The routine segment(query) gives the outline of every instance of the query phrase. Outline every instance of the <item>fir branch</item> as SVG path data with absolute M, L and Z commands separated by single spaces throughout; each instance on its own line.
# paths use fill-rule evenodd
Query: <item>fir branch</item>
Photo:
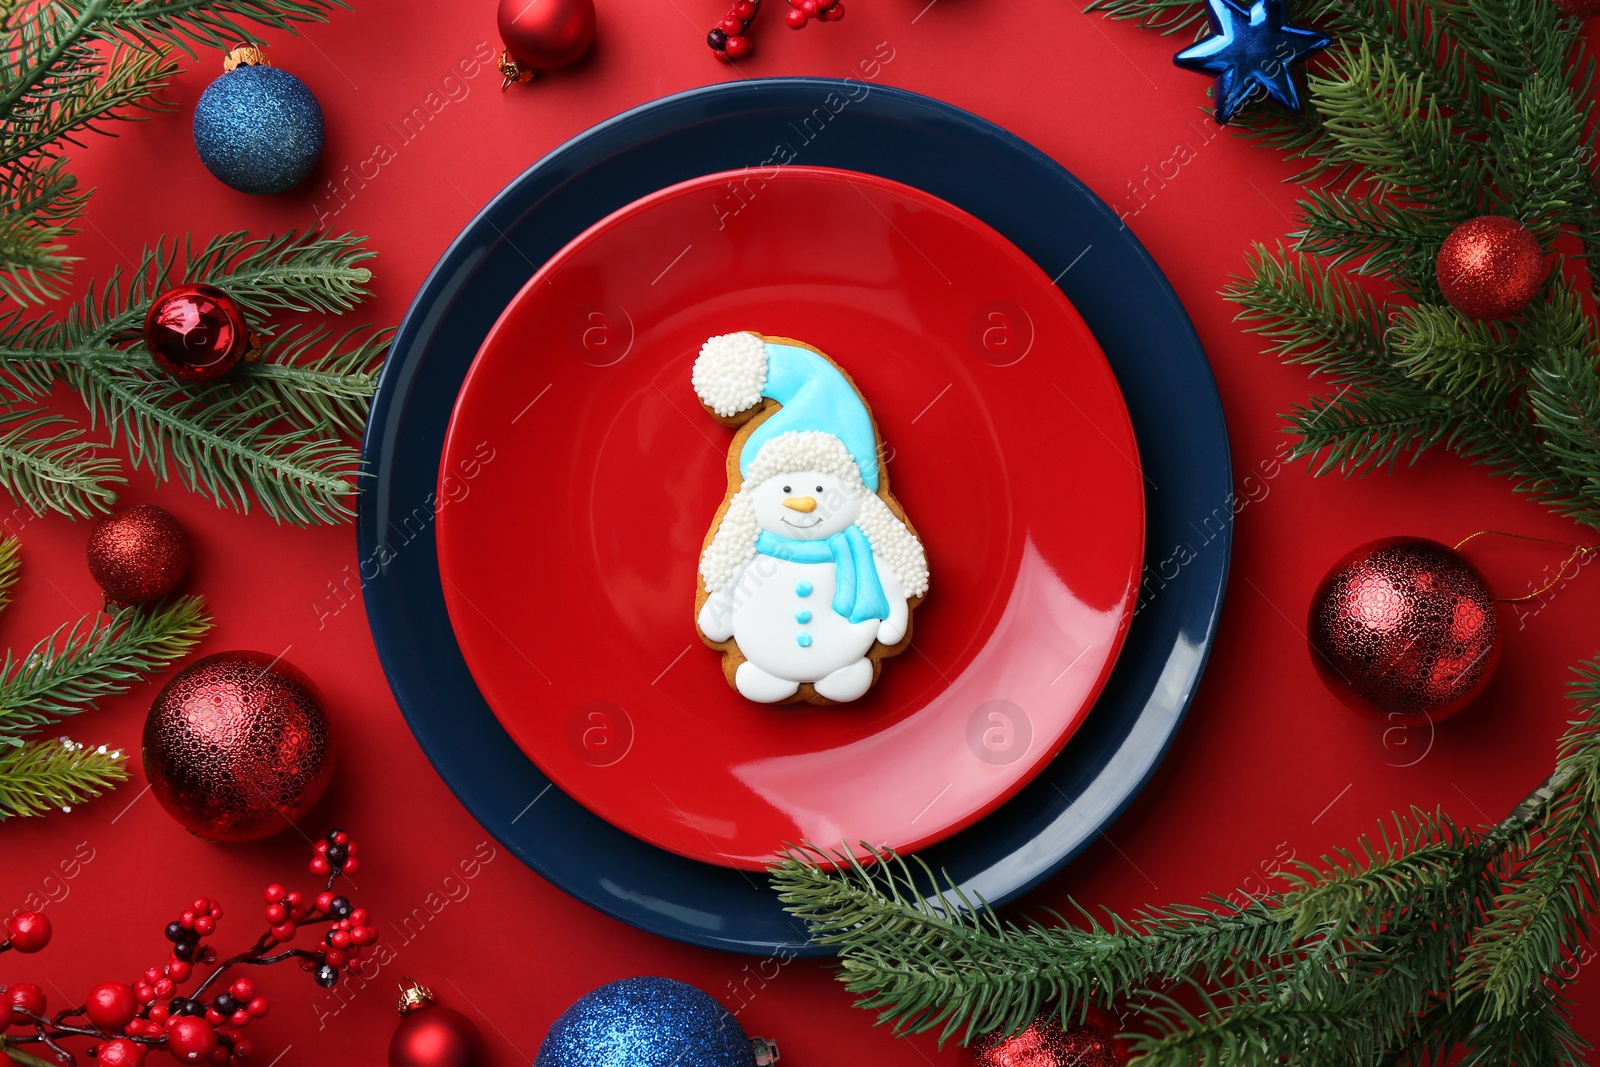
M 35 409 L 21 409 L 0 405 L 0 484 L 23 506 L 37 514 L 53 511 L 73 517 L 86 517 L 109 511 L 116 499 L 116 486 L 124 483 L 117 460 L 102 455 L 98 446 L 84 439 L 81 429 L 56 429 L 71 424 L 67 419 Z
M 125 692 L 133 682 L 180 659 L 197 643 L 211 625 L 199 597 L 185 597 L 151 608 L 121 608 L 106 616 L 89 616 L 55 630 L 18 662 L 9 652 L 0 668 L 0 738 L 32 735 L 57 719 L 79 713 L 103 698 Z
M 65 160 L 57 159 L 0 169 L 0 295 L 19 303 L 38 303 L 61 295 L 63 280 L 77 258 L 68 254 L 63 240 L 74 231 L 70 221 L 80 212 L 88 196 L 78 190 L 76 180 L 65 168 Z
M 20 541 L 14 537 L 6 537 L 0 540 L 0 612 L 11 603 L 15 585 L 20 575 L 21 560 L 20 555 Z
M 125 755 L 118 750 L 108 750 L 104 747 L 88 748 L 65 739 L 36 740 L 16 747 L 0 746 L 0 820 L 17 816 L 40 815 L 54 809 L 64 809 L 83 802 L 126 780 Z
M 1600 662 L 1590 661 L 1580 666 L 1570 690 L 1581 711 L 1562 741 L 1555 776 L 1567 784 L 1545 810 L 1540 836 L 1498 899 L 1460 965 L 1456 985 L 1461 992 L 1482 991 L 1486 998 L 1483 1014 L 1487 1021 L 1513 1020 L 1530 1012 L 1529 999 L 1540 993 L 1552 971 L 1570 962 L 1575 947 L 1588 939 L 1588 917 L 1600 908 Z

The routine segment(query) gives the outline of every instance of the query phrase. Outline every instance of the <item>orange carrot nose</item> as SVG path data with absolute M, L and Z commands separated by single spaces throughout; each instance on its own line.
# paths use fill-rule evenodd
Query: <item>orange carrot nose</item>
M 791 497 L 783 499 L 783 506 L 801 513 L 809 513 L 815 510 L 817 502 L 813 496 L 802 496 L 800 497 Z

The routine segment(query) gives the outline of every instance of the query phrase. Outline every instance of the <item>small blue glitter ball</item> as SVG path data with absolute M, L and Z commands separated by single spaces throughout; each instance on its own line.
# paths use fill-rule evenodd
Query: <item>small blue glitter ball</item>
M 756 1063 L 750 1040 L 736 1019 L 715 999 L 693 986 L 668 978 L 640 977 L 609 983 L 581 997 L 554 1022 L 537 1055 L 534 1067 L 752 1067 Z
M 324 140 L 323 114 L 317 100 L 304 83 L 288 72 L 266 65 L 242 65 L 216 79 L 202 94 L 193 119 L 194 140 L 201 160 L 214 176 L 236 190 L 258 195 L 280 192 L 302 183 L 320 158 Z

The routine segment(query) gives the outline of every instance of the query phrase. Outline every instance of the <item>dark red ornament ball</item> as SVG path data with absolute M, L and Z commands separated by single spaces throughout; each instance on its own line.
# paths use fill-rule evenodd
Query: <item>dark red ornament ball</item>
M 1494 320 L 1509 318 L 1523 311 L 1538 294 L 1549 271 L 1543 249 L 1530 229 L 1517 220 L 1500 216 L 1479 216 L 1456 227 L 1443 243 L 1436 261 L 1436 276 L 1446 299 L 1455 309 L 1475 319 Z
M 184 530 L 170 513 L 154 505 L 142 504 L 121 507 L 97 521 L 88 539 L 87 556 L 90 573 L 110 601 L 124 605 L 142 604 L 165 596 L 178 586 L 186 575 L 190 562 L 189 542 Z
M 1600 14 L 1600 0 L 1555 0 L 1556 6 L 1563 12 L 1570 15 L 1585 16 L 1592 16 Z
M 40 912 L 22 911 L 10 918 L 5 924 L 7 940 L 13 950 L 26 954 L 39 952 L 49 945 L 52 935 L 52 926 L 48 917 Z
M 522 67 L 534 70 L 546 70 L 566 66 L 581 57 L 591 45 L 595 34 L 596 16 L 593 0 L 500 0 L 497 11 L 497 28 L 507 51 Z
M 1391 537 L 1362 545 L 1338 561 L 1318 586 L 1309 611 L 1308 634 L 1313 662 L 1324 683 L 1347 704 L 1376 715 L 1437 721 L 1459 712 L 1481 692 L 1492 676 L 1499 654 L 1499 629 L 1493 596 L 1480 572 L 1459 553 L 1439 542 L 1417 537 Z
M 389 1051 L 389 1067 L 476 1067 L 481 1062 L 482 1048 L 481 1035 L 472 1020 L 451 1008 L 430 1004 L 407 1013 L 400 1022 L 391 1040 Z
M 157 696 L 143 729 L 143 764 L 155 797 L 170 814 L 195 835 L 214 841 L 255 841 L 281 831 L 305 815 L 322 795 L 334 771 L 335 749 L 332 725 L 321 694 L 309 677 L 284 659 L 259 652 L 235 651 L 202 658 L 172 678 Z
M 961 1050 L 956 1063 L 962 1067 L 1125 1067 L 1131 1058 L 1129 1048 L 1117 1035 L 1121 1028 L 1113 1017 L 1099 1008 L 1091 1008 L 1083 1023 L 1063 1027 L 1054 1014 L 1039 1015 L 1025 1030 L 1009 1036 L 993 1033 L 980 1038 Z
M 247 356 L 252 344 L 250 332 L 240 305 L 219 288 L 202 284 L 188 284 L 163 292 L 152 304 L 144 323 L 144 339 L 156 363 L 170 375 L 187 381 L 207 382 L 225 375 Z

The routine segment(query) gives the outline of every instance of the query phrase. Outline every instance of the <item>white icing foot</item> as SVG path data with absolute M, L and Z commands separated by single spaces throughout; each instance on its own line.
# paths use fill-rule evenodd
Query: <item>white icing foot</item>
M 777 677 L 757 667 L 747 660 L 736 669 L 736 686 L 739 692 L 748 699 L 756 702 L 769 703 L 781 701 L 795 694 L 798 689 L 798 683 Z
M 870 659 L 862 658 L 828 675 L 813 685 L 818 694 L 837 702 L 848 702 L 860 698 L 872 684 L 874 676 L 873 665 Z

